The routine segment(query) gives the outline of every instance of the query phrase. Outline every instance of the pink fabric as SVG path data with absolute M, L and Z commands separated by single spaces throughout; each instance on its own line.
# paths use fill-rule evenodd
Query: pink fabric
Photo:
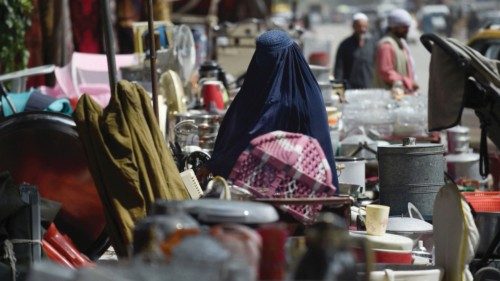
M 408 76 L 404 76 L 399 73 L 395 70 L 395 63 L 396 57 L 394 51 L 389 43 L 383 43 L 377 50 L 377 54 L 376 54 L 378 58 L 377 62 L 376 69 L 380 74 L 381 78 L 387 83 L 392 85 L 396 81 L 402 81 L 405 88 L 410 91 L 413 91 L 415 86 L 414 76 L 414 72 L 413 68 L 411 64 L 411 60 L 410 55 L 407 49 L 405 47 L 405 52 L 409 62 L 407 65 Z
M 108 84 L 82 84 L 80 85 L 79 86 L 79 92 L 83 94 L 87 94 L 93 98 L 102 108 L 104 108 L 108 105 L 110 98 L 111 94 L 110 89 Z
M 300 198 L 325 197 L 334 195 L 336 189 L 332 184 L 332 173 L 325 156 L 317 140 L 305 135 L 280 131 L 276 131 L 258 137 L 251 141 L 250 148 L 242 153 L 239 157 L 229 177 L 235 184 L 248 189 L 257 197 L 278 198 Z M 283 206 L 283 209 L 299 220 L 305 223 L 311 223 L 315 216 L 320 210 L 322 206 L 318 205 L 299 205 Z

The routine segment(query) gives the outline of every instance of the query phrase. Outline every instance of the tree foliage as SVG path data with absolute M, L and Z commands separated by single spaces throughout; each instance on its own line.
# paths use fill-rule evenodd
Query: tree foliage
M 27 29 L 30 25 L 30 14 L 33 7 L 31 0 L 2 0 L 0 3 L 0 73 L 6 73 L 25 68 L 28 62 L 29 57 L 29 53 L 25 45 L 25 34 Z

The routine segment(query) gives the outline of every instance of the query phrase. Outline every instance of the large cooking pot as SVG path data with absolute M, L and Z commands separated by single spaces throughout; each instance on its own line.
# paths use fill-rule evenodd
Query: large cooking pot
M 405 138 L 402 144 L 395 144 L 378 147 L 377 154 L 379 165 L 380 197 L 381 204 L 390 206 L 390 216 L 400 216 L 406 213 L 408 202 L 413 203 L 422 213 L 426 220 L 431 220 L 432 216 L 435 197 L 439 190 L 444 184 L 444 150 L 442 144 L 422 143 L 416 143 L 414 138 Z
M 42 197 L 62 203 L 62 207 L 55 220 L 58 229 L 69 236 L 79 250 L 94 259 L 100 256 L 110 244 L 105 229 L 105 220 L 103 208 L 89 170 L 83 147 L 79 139 L 75 123 L 70 117 L 60 114 L 45 112 L 26 112 L 12 116 L 0 122 L 0 171 L 8 170 L 17 183 L 27 182 L 37 186 Z

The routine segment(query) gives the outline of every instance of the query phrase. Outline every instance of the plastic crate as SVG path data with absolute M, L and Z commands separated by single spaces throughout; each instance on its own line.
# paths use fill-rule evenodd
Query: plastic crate
M 500 197 L 500 191 L 475 191 L 473 192 L 462 192 L 462 194 L 466 199 L 469 198 L 480 198 L 489 197 L 487 198 L 496 197 Z
M 485 213 L 500 212 L 500 192 L 470 192 L 471 194 L 464 197 L 467 202 L 471 205 L 475 212 L 480 213 Z

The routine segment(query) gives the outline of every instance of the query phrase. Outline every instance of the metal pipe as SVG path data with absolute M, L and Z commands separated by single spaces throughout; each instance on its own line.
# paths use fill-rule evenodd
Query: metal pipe
M 102 17 L 103 21 L 104 31 L 104 38 L 105 42 L 104 43 L 107 59 L 109 80 L 111 93 L 112 95 L 115 93 L 117 80 L 116 69 L 114 46 L 113 33 L 110 15 L 109 1 L 105 0 L 100 0 Z
M 156 60 L 156 56 L 154 30 L 153 7 L 152 0 L 148 0 L 147 2 L 148 8 L 147 6 L 148 14 L 148 21 L 150 56 L 151 79 L 152 87 L 152 93 L 153 105 L 154 113 L 158 123 L 159 121 L 158 95 L 157 92 L 157 83 Z

